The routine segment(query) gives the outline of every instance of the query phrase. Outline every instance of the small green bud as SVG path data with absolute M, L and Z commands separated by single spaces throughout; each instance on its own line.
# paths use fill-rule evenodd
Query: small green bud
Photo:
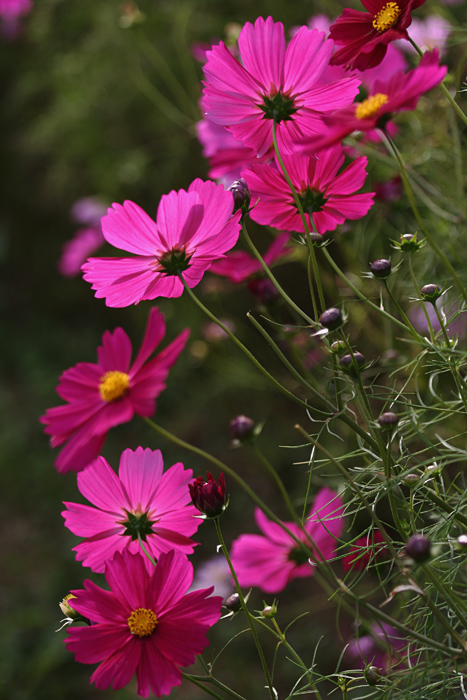
M 333 354 L 338 354 L 346 350 L 346 345 L 344 341 L 342 340 L 338 340 L 336 341 L 335 341 L 331 344 L 330 349 Z
M 414 488 L 420 481 L 420 477 L 419 475 L 414 473 L 410 473 L 405 476 L 403 482 L 404 480 L 404 484 L 410 488 Z
M 440 296 L 441 296 L 443 292 L 439 286 L 439 285 L 432 283 L 425 285 L 421 288 L 420 292 L 423 299 L 432 303 L 435 303 Z
M 274 618 L 277 613 L 277 607 L 275 603 L 271 604 L 273 605 L 268 605 L 264 607 L 261 613 L 264 618 L 270 619 Z

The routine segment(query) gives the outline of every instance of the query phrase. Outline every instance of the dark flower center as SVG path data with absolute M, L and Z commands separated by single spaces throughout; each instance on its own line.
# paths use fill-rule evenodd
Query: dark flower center
M 307 554 L 299 547 L 294 547 L 289 551 L 288 556 L 289 561 L 294 562 L 297 566 L 307 563 L 309 558 Z
M 264 104 L 259 106 L 264 113 L 264 118 L 273 119 L 276 123 L 280 123 L 282 121 L 291 120 L 293 114 L 299 111 L 293 106 L 294 102 L 294 97 L 283 96 L 280 91 L 272 97 L 264 95 L 262 96 Z
M 327 199 L 322 192 L 308 188 L 308 189 L 298 194 L 301 203 L 303 208 L 304 212 L 309 214 L 311 218 L 313 213 L 316 213 L 322 210 L 327 201 Z
M 158 260 L 159 265 L 161 266 L 165 274 L 171 276 L 177 276 L 182 272 L 188 269 L 190 265 L 191 255 L 187 255 L 184 248 L 180 249 L 175 247 L 161 256 Z
M 154 533 L 152 527 L 156 521 L 149 521 L 148 512 L 142 513 L 125 511 L 127 515 L 127 520 L 122 523 L 125 527 L 125 531 L 121 534 L 125 536 L 130 536 L 133 541 L 139 539 L 146 541 L 147 536 Z

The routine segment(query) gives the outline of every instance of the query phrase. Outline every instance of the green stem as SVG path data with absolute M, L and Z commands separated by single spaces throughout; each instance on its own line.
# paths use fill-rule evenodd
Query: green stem
M 409 253 L 409 269 L 411 277 L 417 296 L 417 298 L 421 299 L 421 292 L 415 276 L 413 266 L 412 253 Z M 430 334 L 431 341 L 434 342 L 434 332 L 430 317 L 425 305 L 423 302 L 423 308 L 424 314 L 426 319 Z
M 437 574 L 431 565 L 422 565 L 425 573 L 431 582 L 445 599 L 462 624 L 465 630 L 467 630 L 467 618 L 462 609 L 458 605 L 451 594 L 452 592 L 444 583 Z
M 435 239 L 426 227 L 418 209 L 405 166 L 401 156 L 394 142 L 387 131 L 383 130 L 386 139 L 395 158 L 398 163 L 405 191 L 416 220 L 420 228 L 429 244 L 452 276 L 455 283 L 460 293 L 467 303 L 467 291 L 448 258 L 438 245 Z
M 277 472 L 269 461 L 261 451 L 255 442 L 252 446 L 254 453 L 272 477 L 279 489 L 283 497 L 285 503 L 293 521 L 300 527 L 301 527 L 300 519 L 297 514 L 282 480 Z
M 144 544 L 140 534 L 138 531 L 138 540 L 142 550 L 145 555 L 154 566 L 158 565 L 157 564 L 155 560 L 148 551 Z
M 243 219 L 242 222 L 242 232 L 251 250 L 262 266 L 265 272 L 280 294 L 283 298 L 309 325 L 313 327 L 317 324 L 304 312 L 298 306 L 287 294 L 264 261 L 264 260 L 253 243 L 247 231 Z
M 423 339 L 413 326 L 391 291 L 388 284 L 386 279 L 383 280 L 385 289 L 388 295 L 409 329 L 414 337 L 420 342 L 423 342 Z
M 251 629 L 266 679 L 270 694 L 272 700 L 276 700 L 276 693 L 273 687 L 271 678 L 262 647 L 258 637 L 253 617 L 250 613 L 246 604 L 235 570 L 233 566 L 226 546 L 224 541 L 219 522 L 219 518 L 214 518 L 214 522 L 219 540 L 222 549 L 232 575 L 242 608 L 246 616 Z
M 223 700 L 225 699 L 210 688 L 206 687 L 201 681 L 203 680 L 208 683 L 208 680 L 201 677 L 194 676 L 183 671 L 180 672 L 183 678 L 189 681 L 193 684 L 200 688 L 207 693 L 218 700 Z

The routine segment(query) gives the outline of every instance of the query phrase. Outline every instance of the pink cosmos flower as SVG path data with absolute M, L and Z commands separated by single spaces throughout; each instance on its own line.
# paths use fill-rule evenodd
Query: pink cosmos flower
M 73 277 L 78 275 L 81 271 L 81 267 L 87 258 L 104 244 L 105 240 L 100 225 L 98 227 L 82 228 L 77 231 L 73 239 L 66 242 L 63 247 L 61 256 L 58 262 L 58 269 L 61 274 L 66 277 Z
M 302 204 L 311 231 L 313 231 L 311 217 L 318 233 L 323 234 L 327 231 L 333 230 L 347 219 L 358 219 L 364 216 L 372 206 L 374 193 L 353 194 L 365 183 L 367 159 L 359 156 L 338 175 L 345 158 L 342 146 L 336 145 L 331 148 L 320 152 L 318 157 L 297 155 L 283 157 L 284 163 Z M 304 226 L 287 182 L 279 169 L 268 165 L 257 165 L 242 173 L 249 186 L 253 201 L 259 197 L 259 202 L 250 213 L 251 218 L 261 224 L 292 231 L 304 232 Z
M 339 65 L 344 64 L 347 68 L 363 70 L 374 67 L 380 63 L 386 54 L 388 44 L 398 39 L 409 39 L 407 29 L 412 21 L 411 12 L 423 4 L 427 0 L 400 0 L 388 2 L 384 0 L 361 0 L 368 12 L 362 12 L 346 8 L 330 28 L 330 36 L 341 48 L 331 57 L 331 65 Z
M 108 432 L 112 427 L 130 421 L 134 415 L 151 416 L 156 408 L 156 398 L 163 391 L 169 371 L 187 342 L 189 330 L 184 331 L 160 353 L 150 361 L 149 357 L 165 335 L 164 318 L 157 308 L 151 308 L 144 340 L 134 363 L 130 365 L 132 350 L 131 341 L 122 328 L 117 328 L 113 333 L 106 331 L 102 338 L 103 345 L 97 349 L 98 363 L 80 363 L 64 372 L 60 378 L 56 393 L 68 403 L 49 409 L 40 419 L 46 426 L 45 433 L 51 436 L 51 447 L 57 447 L 67 442 L 55 462 L 57 470 L 63 473 L 71 470 L 80 471 L 99 455 Z
M 232 194 L 213 182 L 197 179 L 188 187 L 188 192 L 184 190 L 172 191 L 161 198 L 155 223 L 135 202 L 127 201 L 122 205 L 114 204 L 102 221 L 103 235 L 108 242 L 118 248 L 136 254 L 132 257 L 120 258 L 91 258 L 83 265 L 84 279 L 91 282 L 97 298 L 105 298 L 107 306 L 122 307 L 161 296 L 168 297 L 180 297 L 184 288 L 181 276 L 190 288 L 196 286 L 212 263 L 235 245 L 239 235 L 241 211 L 232 216 L 233 204 Z
M 318 131 L 321 125 L 320 116 L 349 104 L 358 91 L 359 80 L 348 78 L 326 86 L 317 86 L 317 82 L 328 64 L 333 48 L 333 43 L 325 40 L 324 34 L 303 26 L 286 47 L 283 23 L 275 23 L 272 18 L 257 18 L 254 25 L 248 22 L 241 31 L 238 42 L 242 63 L 236 60 L 222 42 L 207 53 L 208 60 L 204 67 L 206 79 L 203 102 L 207 118 L 214 122 L 228 127 L 234 138 L 255 151 L 258 157 L 262 157 L 273 145 L 272 131 L 274 119 L 277 125 L 277 139 L 281 152 L 292 152 L 293 143 Z
M 32 0 L 0 0 L 0 16 L 6 20 L 10 20 L 18 18 L 19 16 L 28 14 L 32 9 L 33 5 Z
M 196 508 L 191 505 L 188 486 L 193 477 L 192 470 L 185 470 L 182 463 L 175 464 L 164 473 L 162 452 L 138 447 L 136 451 L 126 449 L 121 456 L 118 476 L 103 457 L 99 457 L 76 476 L 79 490 L 95 507 L 68 502 L 64 504 L 68 509 L 62 512 L 66 525 L 76 536 L 84 537 L 85 541 L 75 547 L 76 559 L 100 574 L 104 571 L 105 562 L 117 552 L 126 549 L 133 553 L 141 551 L 139 535 L 153 558 L 158 559 L 161 553 L 175 548 L 186 554 L 191 554 L 196 543 L 188 537 L 196 532 L 201 522 Z M 153 566 L 148 558 L 144 557 L 148 567 Z
M 260 262 L 245 251 L 234 251 L 227 254 L 224 258 L 213 263 L 210 269 L 210 272 L 218 275 L 227 277 L 230 281 L 237 284 L 244 281 L 253 275 L 262 272 L 263 268 Z M 271 266 L 275 261 L 288 254 L 292 249 L 288 244 L 290 240 L 290 235 L 285 232 L 276 238 L 263 256 L 266 265 Z
M 375 530 L 371 535 L 358 538 L 351 546 L 348 554 L 343 558 L 342 563 L 343 569 L 347 572 L 353 570 L 363 571 L 376 561 L 384 559 L 387 553 L 384 538 L 379 530 Z
M 174 550 L 161 555 L 156 567 L 148 572 L 141 554 L 133 554 L 125 550 L 107 563 L 105 575 L 110 591 L 102 589 L 90 580 L 84 582 L 84 590 L 73 590 L 73 608 L 90 621 L 91 626 L 70 628 L 65 643 L 78 662 L 89 664 L 100 664 L 89 679 L 100 689 L 106 689 L 111 685 L 114 690 L 122 689 L 136 673 L 138 694 L 146 699 L 151 691 L 158 697 L 169 694 L 172 688 L 181 684 L 181 668 L 192 664 L 209 643 L 205 633 L 219 620 L 222 597 L 210 597 L 213 587 L 186 593 L 193 579 L 193 567 L 184 555 Z
M 270 521 L 260 510 L 255 509 L 255 520 L 264 535 L 241 535 L 232 545 L 232 562 L 241 586 L 256 586 L 268 594 L 282 591 L 293 578 L 313 576 L 314 570 L 306 556 L 291 537 L 277 524 Z M 316 559 L 330 560 L 335 554 L 336 540 L 342 532 L 344 525 L 342 499 L 333 491 L 326 487 L 320 490 L 315 499 L 305 525 L 305 532 L 292 522 L 285 523 L 290 531 L 301 541 L 311 546 L 315 543 L 317 550 Z
M 418 67 L 405 73 L 401 72 L 396 73 L 387 81 L 376 80 L 367 99 L 338 111 L 323 120 L 326 128 L 321 135 L 311 138 L 306 145 L 307 151 L 316 152 L 340 141 L 348 135 L 355 131 L 366 132 L 378 128 L 383 128 L 393 113 L 415 109 L 421 96 L 442 82 L 447 72 L 447 66 L 439 66 L 439 53 L 436 49 L 423 55 Z M 297 149 L 303 150 L 303 145 L 297 145 Z

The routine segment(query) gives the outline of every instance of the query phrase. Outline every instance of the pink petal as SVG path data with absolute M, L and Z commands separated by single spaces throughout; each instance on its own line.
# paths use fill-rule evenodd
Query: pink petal
M 122 307 L 138 303 L 143 299 L 147 289 L 153 284 L 155 279 L 159 279 L 160 273 L 156 272 L 151 266 L 157 264 L 154 256 L 148 257 L 139 256 L 132 258 L 90 258 L 82 267 L 84 279 L 92 284 L 92 289 L 96 291 L 95 298 L 105 298 L 107 306 L 116 307 Z
M 142 344 L 135 361 L 131 367 L 130 376 L 136 375 L 138 371 L 149 358 L 161 341 L 165 335 L 165 324 L 164 317 L 157 307 L 152 307 L 150 310 L 147 326 Z
M 106 331 L 102 338 L 102 346 L 98 347 L 97 351 L 99 363 L 104 373 L 110 371 L 119 371 L 127 373 L 130 365 L 132 350 L 131 342 L 125 331 L 121 328 L 116 328 L 114 332 Z
M 154 494 L 162 477 L 163 471 L 163 462 L 162 455 L 160 450 L 153 451 L 150 449 L 145 449 L 139 447 L 134 451 L 128 449 L 123 452 L 121 456 L 119 470 L 119 476 L 128 498 L 129 508 L 134 509 L 139 505 L 143 512 L 147 511 L 152 504 L 154 498 Z
M 143 209 L 133 202 L 125 201 L 123 205 L 113 203 L 113 209 L 109 207 L 107 215 L 101 221 L 103 233 L 107 241 L 117 248 L 142 256 L 154 255 L 158 242 L 157 225 L 146 213 Z
M 96 507 L 113 514 L 122 514 L 123 508 L 131 509 L 131 503 L 129 503 L 120 481 L 114 471 L 106 460 L 102 457 L 98 457 L 88 468 L 78 474 L 77 481 L 78 487 L 82 495 Z
M 161 554 L 152 581 L 150 593 L 150 607 L 156 610 L 158 615 L 162 615 L 174 605 L 186 592 L 192 583 L 193 577 L 193 568 L 186 556 L 176 550 L 172 550 L 167 554 Z
M 187 193 L 184 189 L 177 192 L 172 191 L 167 195 L 162 196 L 158 208 L 157 219 L 161 244 L 160 252 L 162 253 L 177 248 L 182 248 L 189 243 L 197 231 L 203 219 L 204 209 L 202 202 L 197 193 L 193 192 Z
M 246 23 L 239 35 L 238 44 L 241 57 L 245 68 L 264 89 L 268 94 L 280 90 L 283 84 L 283 69 L 286 47 L 283 23 L 275 23 L 271 16 L 265 20 L 259 17 L 253 26 L 250 22 Z

